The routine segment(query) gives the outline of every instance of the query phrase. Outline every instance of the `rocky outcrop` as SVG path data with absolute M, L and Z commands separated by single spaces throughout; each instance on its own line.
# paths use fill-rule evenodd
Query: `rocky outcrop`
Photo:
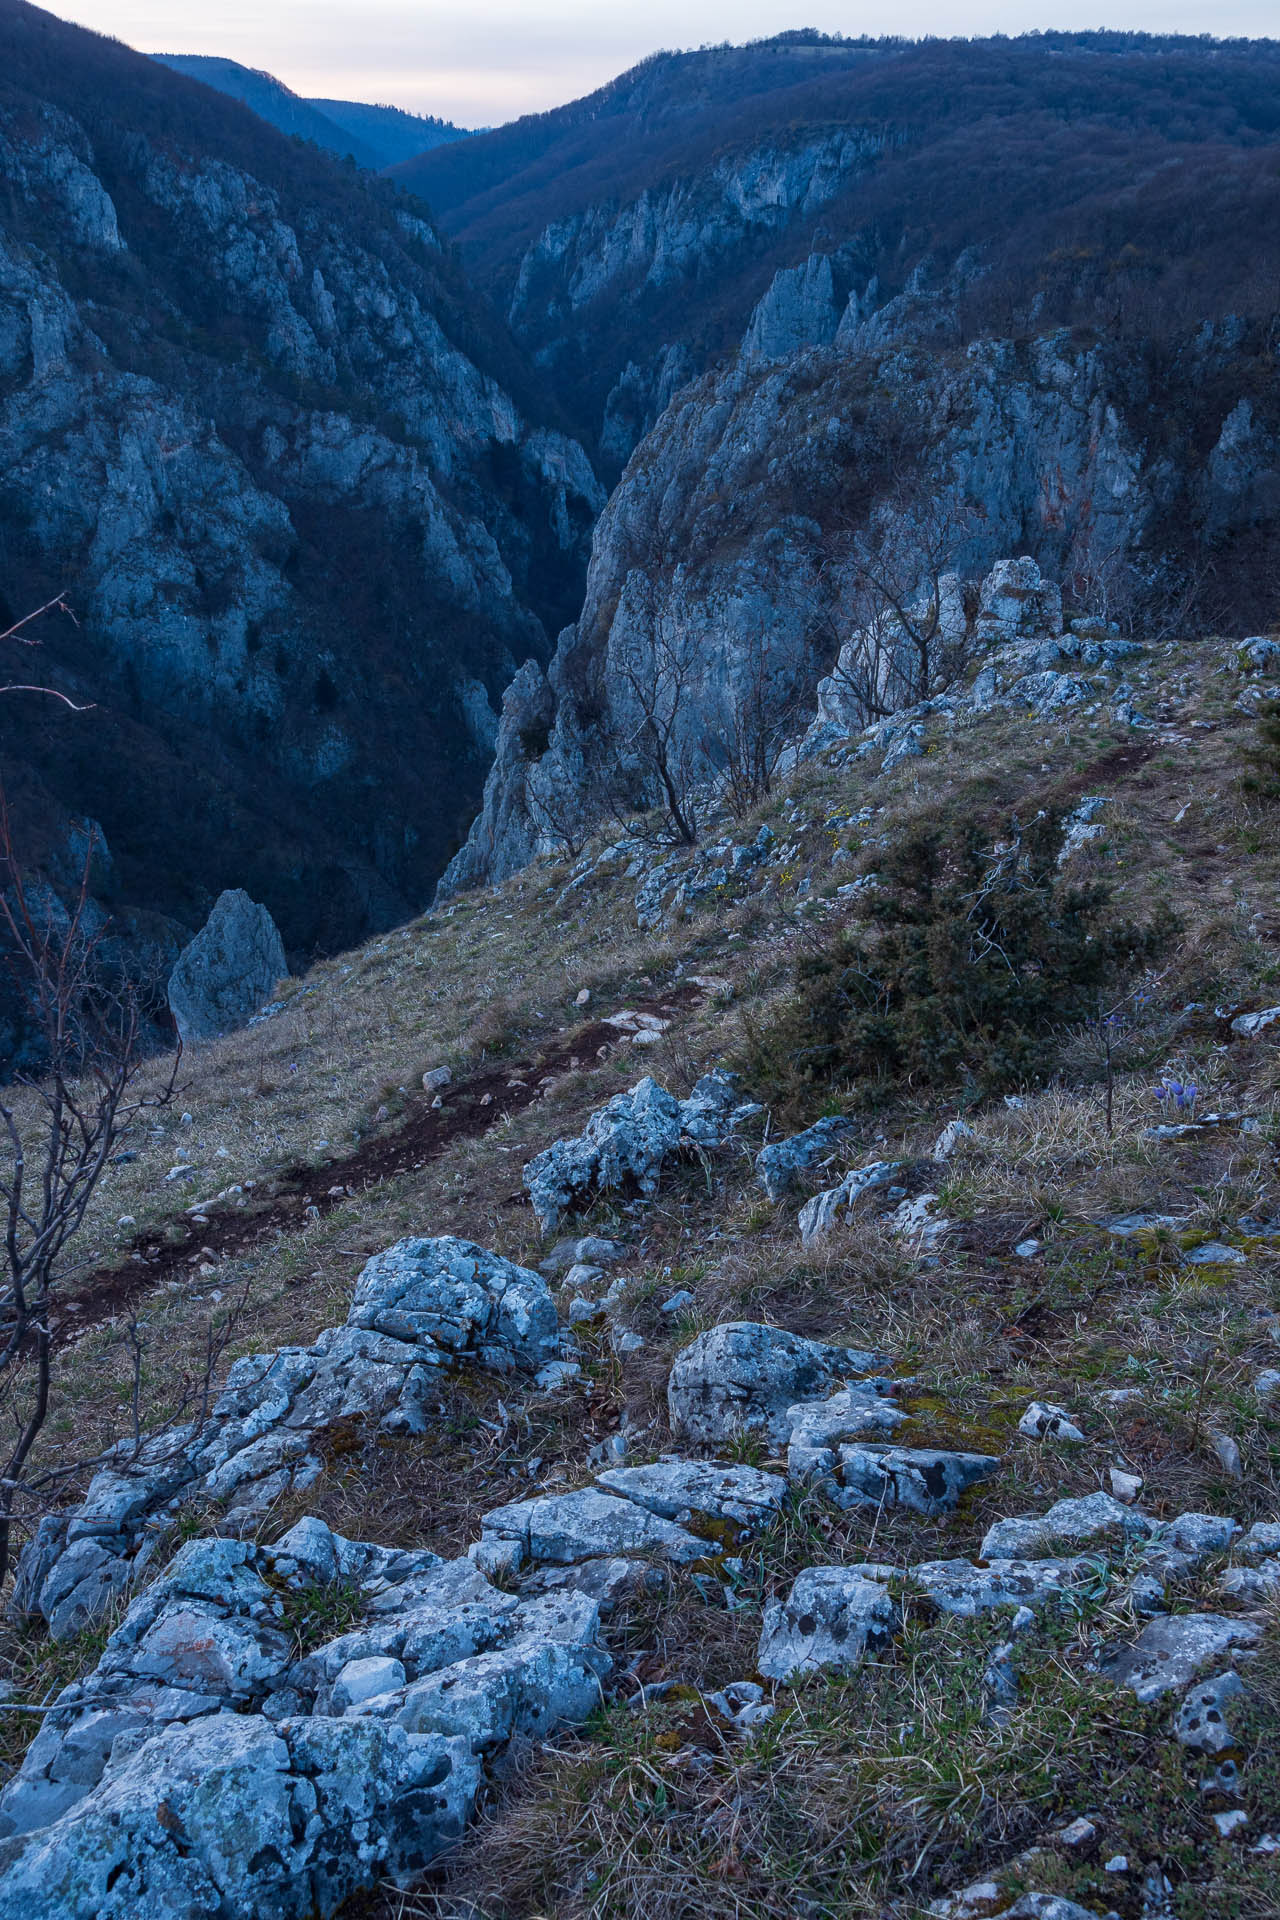
M 168 1001 L 184 1045 L 212 1038 L 243 1025 L 269 998 L 288 970 L 280 934 L 266 908 L 252 901 L 241 888 L 221 893 L 204 928 L 180 955 L 168 982 Z
M 344 1539 L 315 1519 L 303 1519 L 271 1548 L 219 1539 L 192 1541 L 128 1610 L 89 1677 L 62 1690 L 0 1802 L 4 1870 L 0 1915 L 30 1913 L 33 1898 L 50 1920 L 90 1920 L 145 1911 L 166 1920 L 225 1910 L 257 1920 L 331 1912 L 347 1894 L 385 1878 L 403 1882 L 461 1836 L 486 1769 L 511 1746 L 587 1716 L 612 1663 L 598 1644 L 598 1608 L 580 1593 L 520 1600 L 493 1587 L 469 1558 L 445 1562 L 426 1551 L 393 1551 Z M 357 1623 L 302 1655 L 289 1628 L 290 1607 L 325 1589 L 342 1592 Z
M 774 1446 L 785 1445 L 800 1414 L 797 1403 L 818 1398 L 844 1382 L 855 1381 L 888 1363 L 884 1355 L 820 1342 L 757 1323 L 730 1321 L 696 1337 L 678 1356 L 668 1381 L 668 1405 L 672 1432 L 687 1440 L 715 1446 L 745 1433 L 759 1433 Z M 891 1382 L 877 1380 L 863 1383 L 868 1394 L 887 1397 L 893 1390 Z
M 93 1623 L 146 1566 L 158 1541 L 158 1520 L 198 1493 L 223 1504 L 227 1528 L 249 1532 L 277 1498 L 311 1485 L 322 1472 L 321 1436 L 336 1420 L 355 1419 L 387 1432 L 422 1432 L 436 1405 L 435 1372 L 465 1359 L 493 1371 L 535 1374 L 559 1356 L 560 1338 L 553 1301 L 542 1277 L 466 1241 L 446 1237 L 404 1240 L 370 1260 L 361 1272 L 345 1326 L 324 1331 L 310 1347 L 288 1347 L 235 1361 L 207 1420 L 120 1446 L 115 1460 L 94 1477 L 79 1507 L 46 1518 L 21 1557 L 11 1606 L 18 1617 L 43 1618 L 55 1638 L 67 1639 Z
M 552 1232 L 570 1209 L 583 1209 L 598 1195 L 627 1187 L 650 1200 L 656 1194 L 663 1167 L 685 1147 L 695 1149 L 721 1146 L 743 1125 L 762 1111 L 758 1104 L 740 1101 L 734 1076 L 717 1071 L 701 1077 L 687 1101 L 679 1101 L 648 1076 L 595 1112 L 579 1138 L 554 1142 L 524 1167 L 524 1183 L 542 1232 Z
M 506 876 L 536 851 L 575 847 L 623 794 L 635 805 L 660 799 L 659 782 L 634 743 L 645 735 L 636 687 L 674 685 L 671 756 L 688 786 L 720 778 L 764 686 L 769 715 L 789 715 L 797 733 L 819 705 L 817 740 L 847 735 L 853 723 L 848 674 L 830 673 L 844 644 L 863 650 L 856 619 L 858 569 L 846 536 L 873 523 L 897 479 L 882 446 L 908 436 L 916 488 L 951 519 L 959 574 L 976 577 L 985 598 L 967 607 L 958 582 L 943 606 L 942 641 L 972 652 L 1053 642 L 1052 661 L 1025 665 L 999 691 L 1037 708 L 1072 695 L 1070 661 L 1088 662 L 1091 633 L 1064 633 L 1059 579 L 1139 611 L 1145 593 L 1177 589 L 1188 530 L 1207 539 L 1203 488 L 1229 509 L 1208 468 L 1169 460 L 1164 444 L 1168 421 L 1132 359 L 1057 333 L 1022 344 L 978 339 L 964 353 L 940 356 L 901 345 L 874 353 L 815 347 L 775 363 L 747 356 L 680 391 L 637 452 L 597 527 L 582 618 L 562 635 L 543 682 L 530 669 L 521 681 L 486 789 L 484 809 L 442 889 Z M 1179 371 L 1188 411 L 1208 404 L 1202 351 L 1189 349 Z M 1267 471 L 1280 470 L 1275 438 L 1254 451 Z M 847 501 L 849 472 L 859 473 L 858 505 Z M 904 751 L 920 751 L 920 736 L 905 737 Z M 1059 677 L 1032 685 L 1035 671 Z

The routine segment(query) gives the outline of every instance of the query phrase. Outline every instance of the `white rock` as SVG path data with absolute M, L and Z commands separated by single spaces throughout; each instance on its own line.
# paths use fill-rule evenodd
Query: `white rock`
M 1060 1545 L 1075 1548 L 1097 1545 L 1119 1545 L 1131 1539 L 1151 1535 L 1157 1524 L 1147 1515 L 1134 1508 L 1123 1506 L 1109 1495 L 1098 1491 L 1091 1495 L 1059 1501 L 1043 1515 L 999 1520 L 989 1529 L 982 1543 L 981 1556 L 985 1561 L 1006 1557 L 1035 1557 Z
M 785 1602 L 770 1604 L 765 1610 L 757 1663 L 759 1672 L 767 1679 L 790 1680 L 828 1668 L 852 1672 L 868 1656 L 888 1645 L 898 1625 L 899 1611 L 882 1584 L 865 1579 L 853 1570 L 837 1567 L 813 1567 L 798 1575 Z
M 1113 1466 L 1108 1470 L 1112 1494 L 1124 1504 L 1135 1504 L 1145 1483 L 1142 1476 Z
M 1244 1037 L 1252 1037 L 1280 1020 L 1280 1006 L 1274 1006 L 1261 1011 L 1240 1015 L 1231 1021 L 1231 1031 Z
M 966 1143 L 975 1141 L 978 1137 L 973 1127 L 963 1119 L 955 1118 L 946 1125 L 938 1136 L 932 1149 L 932 1157 L 935 1161 L 944 1162 Z
M 1201 1668 L 1231 1649 L 1246 1654 L 1256 1648 L 1263 1629 L 1250 1619 L 1206 1614 L 1161 1615 L 1145 1626 L 1136 1643 L 1104 1658 L 1099 1670 L 1118 1685 L 1128 1686 L 1142 1703 L 1149 1703 L 1168 1693 L 1185 1689 Z
M 1050 1438 L 1071 1443 L 1084 1443 L 1086 1436 L 1072 1421 L 1066 1410 L 1053 1404 L 1033 1401 L 1025 1410 L 1018 1423 L 1018 1430 L 1025 1436 L 1035 1438 Z

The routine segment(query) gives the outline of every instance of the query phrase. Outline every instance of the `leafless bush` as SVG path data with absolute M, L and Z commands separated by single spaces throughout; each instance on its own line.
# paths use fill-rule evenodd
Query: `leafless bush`
M 823 571 L 832 588 L 826 614 L 839 651 L 833 674 L 864 724 L 909 707 L 952 684 L 966 659 L 964 612 L 952 583 L 957 556 L 975 523 L 975 512 L 947 495 L 919 498 L 911 488 L 900 486 L 875 509 L 866 525 L 837 524 L 829 535 Z
M 7 812 L 0 797 L 0 928 L 39 1050 L 37 1068 L 0 1096 L 0 1125 L 7 1149 L 0 1167 L 0 1203 L 4 1210 L 5 1248 L 0 1283 L 0 1401 L 12 1427 L 0 1475 L 0 1581 L 9 1566 L 13 1525 L 32 1490 L 26 1485 L 31 1454 L 49 1413 L 54 1349 L 51 1317 L 57 1295 L 69 1277 L 67 1255 L 110 1159 L 142 1113 L 168 1105 L 174 1094 L 181 1050 L 160 1084 L 141 1090 L 140 1012 L 131 989 L 108 981 L 100 964 L 101 930 L 92 928 L 88 880 L 93 837 L 84 864 L 78 897 L 69 909 L 49 890 L 28 884 L 14 850 Z

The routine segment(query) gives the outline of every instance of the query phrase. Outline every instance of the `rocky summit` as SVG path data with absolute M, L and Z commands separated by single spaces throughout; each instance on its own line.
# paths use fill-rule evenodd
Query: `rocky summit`
M 308 100 L 238 59 L 133 53 L 14 0 L 0 0 L 0 798 L 0 1201 L 0 1920 L 923 1920 L 1271 1920 L 1280 1902 L 1280 490 L 1275 43 L 1096 33 L 914 43 L 795 33 L 653 57 L 586 99 L 488 131 L 336 97 Z

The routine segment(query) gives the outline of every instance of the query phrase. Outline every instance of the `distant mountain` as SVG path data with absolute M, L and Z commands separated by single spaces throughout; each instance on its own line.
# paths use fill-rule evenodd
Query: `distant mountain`
M 416 115 L 395 107 L 329 99 L 312 99 L 307 103 L 349 135 L 379 155 L 378 163 L 382 168 L 407 161 L 419 154 L 469 138 L 469 130 L 435 116 Z
M 419 116 L 394 107 L 339 100 L 310 100 L 300 97 L 272 75 L 221 57 L 158 53 L 155 60 L 243 103 L 283 133 L 306 139 L 342 157 L 349 156 L 362 166 L 378 170 L 406 161 L 430 149 L 465 138 L 468 132 L 434 116 Z
M 156 61 L 242 103 L 283 133 L 302 138 L 342 157 L 349 155 L 360 165 L 376 170 L 387 164 L 374 148 L 268 74 L 220 57 L 157 53 Z
M 968 289 L 957 334 L 1006 329 L 1011 311 L 1084 324 L 1119 318 L 1133 331 L 1275 305 L 1260 254 L 1277 212 L 1276 158 L 1280 148 L 1280 44 L 1107 33 L 1043 33 L 1011 41 L 857 42 L 803 33 L 742 47 L 655 56 L 587 98 L 432 152 L 390 171 L 428 201 L 483 289 L 500 305 L 608 472 L 615 474 L 681 384 L 736 352 L 765 296 L 773 296 L 755 331 L 759 348 L 830 340 L 854 295 L 845 331 L 892 300 L 931 294 L 957 273 Z

